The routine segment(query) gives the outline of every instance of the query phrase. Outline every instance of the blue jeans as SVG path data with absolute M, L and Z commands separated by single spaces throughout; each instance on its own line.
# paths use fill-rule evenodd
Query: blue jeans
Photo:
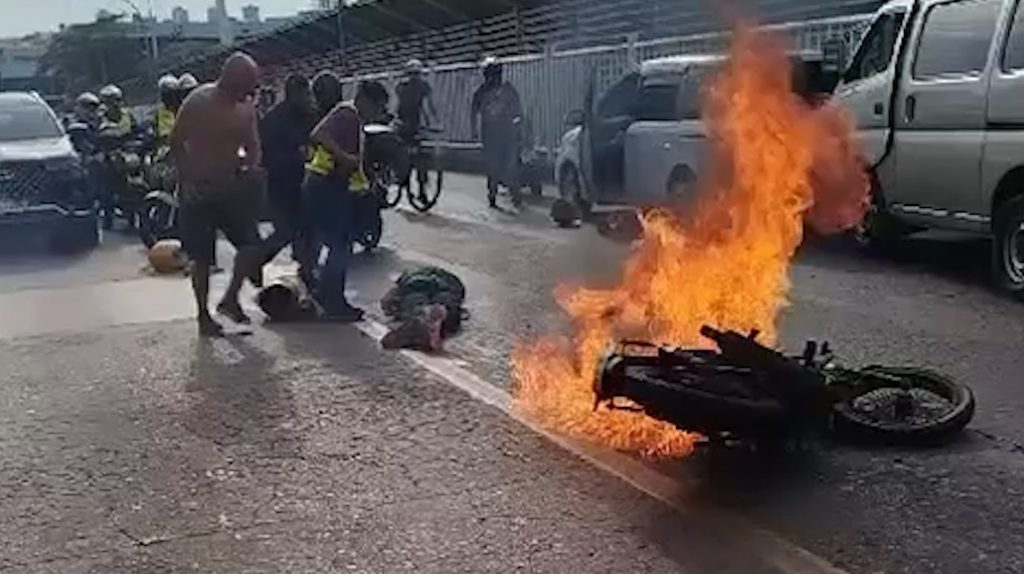
M 306 220 L 312 231 L 304 265 L 311 269 L 317 266 L 322 246 L 328 247 L 328 256 L 324 265 L 319 268 L 319 278 L 311 287 L 316 298 L 327 312 L 343 310 L 348 304 L 345 294 L 348 268 L 353 254 L 352 226 L 353 222 L 353 204 L 346 177 L 326 176 L 309 173 L 303 185 L 303 206 Z

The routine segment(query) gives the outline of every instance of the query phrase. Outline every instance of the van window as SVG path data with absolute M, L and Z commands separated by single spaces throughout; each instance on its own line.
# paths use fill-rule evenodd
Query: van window
M 883 71 L 889 67 L 894 52 L 896 41 L 902 28 L 905 14 L 901 11 L 882 14 L 874 23 L 864 37 L 859 47 L 843 77 L 845 82 L 851 82 L 870 77 Z
M 947 76 L 968 76 L 980 74 L 985 66 L 1003 0 L 964 0 L 962 1 L 933 5 L 926 14 L 913 68 L 913 79 L 924 80 Z
M 1006 71 L 1024 69 L 1024 2 L 1018 2 L 1016 7 L 1014 16 L 1004 50 L 1002 60 L 1002 69 Z

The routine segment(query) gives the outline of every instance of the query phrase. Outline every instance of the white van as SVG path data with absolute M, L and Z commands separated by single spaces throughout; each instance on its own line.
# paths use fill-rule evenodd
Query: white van
M 1013 0 L 893 0 L 879 10 L 857 48 L 834 96 L 848 107 L 857 121 L 862 148 L 874 180 L 873 209 L 858 232 L 863 244 L 877 246 L 918 229 L 937 228 L 992 235 L 994 276 L 1000 285 L 1017 294 L 1024 294 L 1024 2 Z
M 705 79 L 725 60 L 723 55 L 683 55 L 651 60 L 621 78 L 593 104 L 592 89 L 585 105 L 586 111 L 573 112 L 567 120 L 571 128 L 563 137 L 555 163 L 555 175 L 562 197 L 575 203 L 586 214 L 594 204 L 645 206 L 661 204 L 669 197 L 684 197 L 700 169 L 705 137 L 704 127 L 700 119 L 701 86 Z M 827 77 L 822 72 L 821 55 L 815 52 L 804 52 L 793 56 L 798 65 L 797 88 L 806 95 L 829 90 Z

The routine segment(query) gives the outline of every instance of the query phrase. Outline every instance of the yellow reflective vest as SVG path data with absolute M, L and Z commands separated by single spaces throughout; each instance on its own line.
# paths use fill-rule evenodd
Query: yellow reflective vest
M 319 144 L 315 144 L 311 147 L 306 167 L 306 171 L 324 176 L 330 175 L 335 169 L 335 159 L 327 148 Z M 369 189 L 369 183 L 363 167 L 363 151 L 365 147 L 365 139 L 361 134 L 360 139 L 359 166 L 348 177 L 349 191 L 357 193 L 363 193 Z
M 175 125 L 176 114 L 161 103 L 157 108 L 155 122 L 155 133 L 158 140 L 165 143 L 170 137 Z

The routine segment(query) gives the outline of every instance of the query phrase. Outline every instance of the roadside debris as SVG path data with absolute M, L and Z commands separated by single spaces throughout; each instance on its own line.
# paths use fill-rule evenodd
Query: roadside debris
M 382 339 L 382 346 L 389 350 L 410 349 L 428 352 L 442 352 L 444 339 L 458 333 L 466 314 L 464 306 L 466 291 L 463 282 L 454 274 L 438 267 L 422 267 L 402 274 L 396 281 L 395 286 L 381 299 L 381 309 L 395 324 L 391 331 Z

